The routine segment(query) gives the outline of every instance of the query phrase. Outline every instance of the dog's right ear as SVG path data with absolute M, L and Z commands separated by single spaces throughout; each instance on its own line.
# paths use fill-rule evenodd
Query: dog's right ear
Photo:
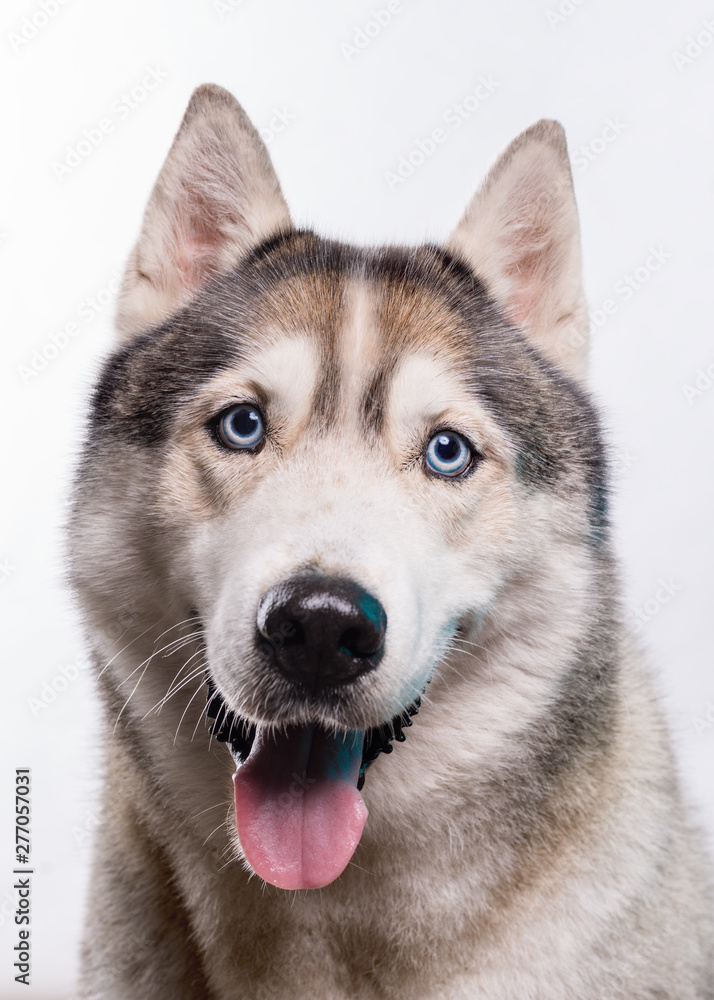
M 507 148 L 490 171 L 449 240 L 449 249 L 462 257 L 483 281 L 492 296 L 502 307 L 508 317 L 526 333 L 543 353 L 576 378 L 583 378 L 587 364 L 589 321 L 582 285 L 579 224 L 565 134 L 560 123 L 544 119 L 524 131 Z
M 201 289 L 213 276 L 230 268 L 249 250 L 271 236 L 291 228 L 289 212 L 265 144 L 234 96 L 216 85 L 205 84 L 194 91 L 183 120 L 148 201 L 139 238 L 128 260 L 119 299 L 116 321 L 119 332 L 125 338 L 165 319 Z

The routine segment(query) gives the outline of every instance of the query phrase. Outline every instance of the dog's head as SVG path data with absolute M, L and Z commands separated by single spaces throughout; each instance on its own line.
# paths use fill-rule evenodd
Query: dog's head
M 461 701 L 496 729 L 517 728 L 554 689 L 563 662 L 577 652 L 585 604 L 605 538 L 602 459 L 595 417 L 580 384 L 586 351 L 587 323 L 581 287 L 578 224 L 563 130 L 543 120 L 516 139 L 494 167 L 445 247 L 358 249 L 294 228 L 265 147 L 236 101 L 216 86 L 196 91 L 153 192 L 124 280 L 119 311 L 120 345 L 105 366 L 94 400 L 83 495 L 74 520 L 92 540 L 77 542 L 76 575 L 89 589 L 95 624 L 105 628 L 110 609 L 143 595 L 133 632 L 190 619 L 199 623 L 210 701 L 217 728 L 246 760 L 236 778 L 238 833 L 249 863 L 265 879 L 283 887 L 323 885 L 340 874 L 359 839 L 366 813 L 357 788 L 372 757 L 406 726 L 432 678 L 433 701 Z

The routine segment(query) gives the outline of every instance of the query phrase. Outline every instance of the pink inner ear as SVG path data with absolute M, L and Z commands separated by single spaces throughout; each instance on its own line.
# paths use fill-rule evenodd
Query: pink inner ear
M 554 246 L 547 246 L 524 255 L 508 269 L 510 291 L 507 309 L 509 315 L 518 325 L 535 332 L 541 325 L 544 314 L 547 310 L 546 301 L 550 285 L 555 283 L 553 264 Z
M 193 227 L 184 224 L 174 232 L 174 255 L 173 266 L 183 289 L 189 292 L 196 292 L 208 282 L 212 273 L 216 272 L 219 256 L 216 246 L 207 242 L 205 233 L 197 233 Z
M 560 213 L 558 204 L 550 192 L 541 190 L 534 192 L 517 221 L 508 227 L 510 242 L 502 247 L 504 261 L 503 270 L 509 285 L 507 309 L 509 316 L 519 325 L 536 330 L 540 325 L 545 308 L 544 301 L 547 297 L 552 283 L 557 283 L 557 272 L 560 248 L 557 239 L 557 233 Z
M 530 328 L 537 310 L 538 294 L 536 286 L 532 283 L 527 283 L 519 286 L 516 290 L 508 310 L 509 318 L 519 327 Z
M 197 184 L 182 184 L 178 203 L 175 207 L 172 241 L 172 263 L 183 289 L 192 293 L 205 286 L 225 262 L 226 254 L 235 243 L 236 233 L 246 228 L 246 221 L 234 206 L 230 206 L 222 188 L 212 186 L 220 184 L 220 177 L 201 177 L 206 190 L 202 190 Z M 209 195 L 217 190 L 223 195 L 213 200 Z
M 290 217 L 264 143 L 234 99 L 222 89 L 207 85 L 195 92 L 147 203 L 141 231 L 130 257 L 116 319 L 117 326 L 123 334 L 132 334 L 169 316 L 219 275 L 234 267 L 242 255 L 266 236 L 290 226 Z

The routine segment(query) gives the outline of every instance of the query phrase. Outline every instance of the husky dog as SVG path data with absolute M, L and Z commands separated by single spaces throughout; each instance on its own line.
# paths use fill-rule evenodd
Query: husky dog
M 666 731 L 647 672 L 624 624 L 608 523 L 607 470 L 598 418 L 584 385 L 588 321 L 582 290 L 578 223 L 564 132 L 556 122 L 541 121 L 520 135 L 497 161 L 446 245 L 359 249 L 294 227 L 264 145 L 238 103 L 218 86 L 196 90 L 151 196 L 125 275 L 118 313 L 119 342 L 99 377 L 71 515 L 72 576 L 91 638 L 106 724 L 103 824 L 96 843 L 80 990 L 84 1000 L 389 1000 L 713 1000 L 714 937 L 704 848 L 683 804 Z

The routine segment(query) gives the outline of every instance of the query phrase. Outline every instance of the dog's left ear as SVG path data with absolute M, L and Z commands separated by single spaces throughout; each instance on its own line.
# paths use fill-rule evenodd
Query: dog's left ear
M 289 212 L 265 144 L 240 105 L 227 90 L 207 83 L 193 93 L 181 124 L 151 194 L 145 213 L 140 235 L 127 264 L 120 296 L 116 322 L 120 333 L 127 337 L 163 320 L 197 293 L 211 278 L 235 265 L 250 249 L 272 236 L 291 227 Z
M 494 165 L 449 240 L 448 248 L 465 259 L 509 318 L 531 336 L 537 347 L 572 376 L 581 377 L 586 371 L 589 323 L 582 286 L 579 224 L 564 130 L 558 122 L 543 119 L 516 137 Z

